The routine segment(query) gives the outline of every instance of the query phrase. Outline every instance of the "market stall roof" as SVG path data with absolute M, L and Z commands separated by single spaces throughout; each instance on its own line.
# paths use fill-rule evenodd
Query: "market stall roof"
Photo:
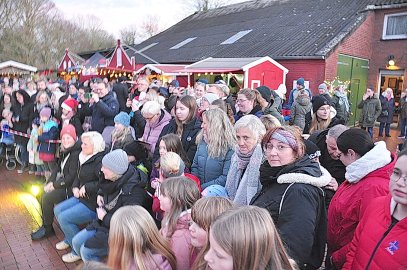
M 99 67 L 106 67 L 106 59 L 103 55 L 98 52 L 96 52 L 96 53 L 84 62 L 83 65 L 84 68 L 95 68 L 96 66 Z
M 215 72 L 219 73 L 220 72 L 245 71 L 254 66 L 265 61 L 270 61 L 284 71 L 287 72 L 289 70 L 271 58 L 269 57 L 262 57 L 240 58 L 214 58 L 210 57 L 201 61 L 188 65 L 182 70 L 177 70 L 180 72 Z
M 37 70 L 37 68 L 32 66 L 20 63 L 15 61 L 10 60 L 5 62 L 0 63 L 0 72 L 3 73 L 23 73 L 36 72 Z
M 107 69 L 117 70 L 130 71 L 134 71 L 135 67 L 135 63 L 134 59 L 130 59 L 126 52 L 121 44 L 121 43 L 120 39 L 118 39 L 116 48 L 115 49 L 111 57 L 107 62 Z
M 174 75 L 176 75 L 180 73 L 181 72 L 187 72 L 185 71 L 179 71 L 182 70 L 186 67 L 186 65 L 166 64 L 147 64 L 135 71 L 136 74 L 139 73 L 147 68 L 159 74 Z
M 81 57 L 78 55 L 74 53 L 69 51 L 69 49 L 66 49 L 65 52 L 64 56 L 58 66 L 58 71 L 69 71 L 72 69 L 80 69 L 80 64 L 84 62 L 85 60 Z

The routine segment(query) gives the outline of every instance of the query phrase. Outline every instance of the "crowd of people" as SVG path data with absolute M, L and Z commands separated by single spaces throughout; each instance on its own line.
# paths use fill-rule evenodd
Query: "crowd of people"
M 323 82 L 315 95 L 307 88 L 303 78 L 298 79 L 286 103 L 284 85 L 273 91 L 266 86 L 241 89 L 234 100 L 227 84 L 220 79 L 211 84 L 205 79 L 197 80 L 193 88 L 182 88 L 176 79 L 164 86 L 158 81 L 139 78 L 134 86 L 129 88 L 125 77 L 113 82 L 97 78 L 81 84 L 73 82 L 66 86 L 40 79 L 15 85 L 5 78 L 0 81 L 2 120 L 2 145 L 5 138 L 19 146 L 21 164 L 17 173 L 29 173 L 45 179 L 41 198 L 42 226 L 31 234 L 32 240 L 37 241 L 55 234 L 54 227 L 58 223 L 65 238 L 56 244 L 56 250 L 71 250 L 61 257 L 64 262 L 71 263 L 81 260 L 87 265 L 98 262 L 106 263 L 106 269 L 211 269 L 215 270 L 254 269 L 318 269 L 324 264 L 326 269 L 407 269 L 407 253 L 402 246 L 407 243 L 407 151 L 401 144 L 398 156 L 388 150 L 385 141 L 374 142 L 372 130 L 376 121 L 380 121 L 379 136 L 388 136 L 396 107 L 392 89 L 386 89 L 378 99 L 369 87 L 358 106 L 361 110 L 360 128 L 347 127 L 351 112 L 345 86 L 341 85 L 330 91 Z M 405 89 L 399 103 L 401 138 L 406 136 L 407 98 Z M 283 103 L 291 109 L 291 117 L 283 116 Z

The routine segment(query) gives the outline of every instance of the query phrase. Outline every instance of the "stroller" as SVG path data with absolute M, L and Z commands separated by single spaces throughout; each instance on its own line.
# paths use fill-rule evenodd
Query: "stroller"
M 15 144 L 14 139 L 14 135 L 6 131 L 1 131 L 0 146 L 0 164 L 2 164 L 5 160 L 5 165 L 8 171 L 9 170 L 14 170 L 19 162 L 19 147 Z M 4 130 L 9 128 L 7 124 L 5 124 L 1 126 Z

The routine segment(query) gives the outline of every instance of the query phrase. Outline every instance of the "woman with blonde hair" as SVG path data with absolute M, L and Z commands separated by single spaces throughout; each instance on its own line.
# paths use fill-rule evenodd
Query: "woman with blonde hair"
M 390 126 L 393 121 L 393 117 L 395 109 L 395 103 L 393 91 L 391 88 L 387 88 L 381 95 L 379 99 L 380 99 L 382 111 L 377 120 L 379 123 L 380 121 L 379 130 L 379 137 L 383 137 L 383 130 L 385 130 L 385 136 L 387 137 L 391 137 L 390 132 Z
M 138 269 L 142 270 L 159 269 L 163 270 L 176 269 L 176 260 L 168 242 L 159 232 L 150 214 L 142 206 L 125 206 L 119 209 L 113 214 L 109 235 L 109 253 L 107 263 L 113 270 L 117 270 Z
M 134 141 L 130 125 L 130 117 L 128 113 L 124 112 L 120 112 L 114 117 L 114 121 L 115 125 L 114 128 L 111 133 L 111 143 L 110 147 L 109 147 L 111 151 L 117 149 L 122 149 L 128 144 Z
M 230 210 L 218 217 L 210 227 L 209 239 L 210 247 L 204 258 L 211 270 L 244 270 L 248 269 L 265 270 L 289 270 L 296 269 L 295 264 L 288 256 L 271 217 L 267 210 L 252 206 L 244 206 Z
M 261 122 L 263 123 L 266 129 L 267 130 L 272 129 L 270 128 L 278 127 L 282 126 L 280 121 L 274 116 L 269 114 L 265 114 L 260 117 Z
M 336 117 L 336 113 L 329 103 L 329 102 L 323 95 L 313 96 L 312 103 L 312 111 L 313 113 L 311 123 L 309 130 L 309 134 L 313 134 L 313 133 L 325 130 L 338 124 L 345 124 L 344 119 Z M 308 133 L 305 127 L 304 133 Z
M 161 235 L 170 240 L 171 248 L 174 253 L 177 260 L 177 269 L 182 270 L 190 269 L 191 263 L 192 248 L 191 243 L 191 236 L 189 230 L 189 223 L 191 220 L 190 210 L 193 205 L 201 196 L 200 192 L 196 184 L 187 178 L 182 176 L 180 177 L 173 177 L 168 179 L 162 183 L 160 188 L 161 192 L 159 196 L 160 203 L 160 207 L 164 212 L 164 218 L 162 222 L 162 227 L 160 231 Z
M 259 92 L 256 90 L 246 88 L 239 91 L 237 96 L 236 103 L 240 111 L 236 113 L 234 117 L 236 122 L 238 120 L 245 115 L 251 114 L 256 116 L 259 117 L 264 114 L 263 113 L 261 105 L 260 107 L 260 102 L 259 102 L 262 98 Z
M 202 131 L 197 135 L 197 142 L 198 148 L 194 158 L 191 170 L 191 173 L 199 178 L 203 189 L 211 185 L 217 184 L 223 186 L 225 185 L 227 175 L 229 170 L 231 158 L 234 152 L 234 148 L 236 144 L 236 136 L 233 127 L 228 118 L 225 112 L 218 108 L 214 108 L 203 113 Z
M 192 266 L 192 269 L 206 269 L 207 264 L 204 259 L 204 254 L 208 251 L 209 247 L 208 243 L 209 229 L 214 220 L 220 215 L 233 207 L 233 203 L 228 199 L 221 197 L 203 197 L 196 202 L 193 206 L 191 210 L 191 216 L 192 220 L 190 224 L 189 229 L 191 236 L 191 243 L 194 248 L 194 252 L 197 256 Z

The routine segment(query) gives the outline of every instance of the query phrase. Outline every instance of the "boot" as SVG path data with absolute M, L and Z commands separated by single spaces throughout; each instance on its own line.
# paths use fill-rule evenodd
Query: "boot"
M 32 233 L 31 234 L 31 239 L 34 240 L 40 240 L 47 237 L 55 235 L 55 232 L 52 226 L 48 227 L 49 226 L 41 226 L 38 230 Z

